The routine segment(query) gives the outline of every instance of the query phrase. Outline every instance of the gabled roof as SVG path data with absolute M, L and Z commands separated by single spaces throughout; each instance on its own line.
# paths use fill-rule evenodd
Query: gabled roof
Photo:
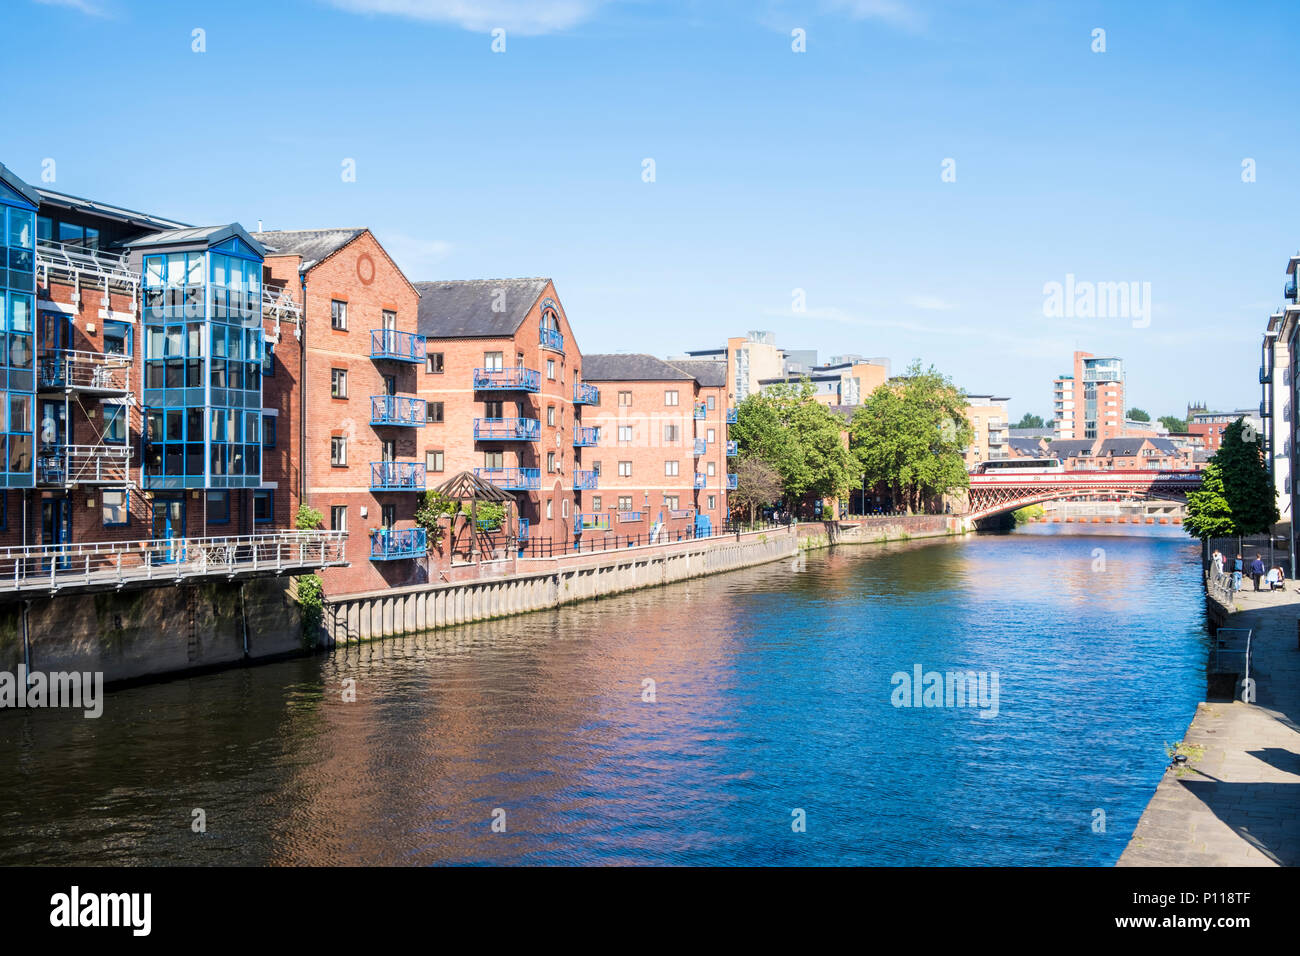
M 1149 443 L 1157 450 L 1164 454 L 1177 454 L 1177 449 L 1169 439 L 1149 437 L 1118 437 L 1103 440 L 1097 453 L 1098 457 L 1134 457 L 1138 455 L 1144 443 Z
M 158 231 L 130 241 L 127 245 L 132 249 L 184 244 L 202 243 L 208 246 L 216 245 L 230 238 L 237 238 L 246 243 L 257 255 L 265 255 L 265 249 L 237 223 L 232 224 L 201 227 L 190 227 Z
M 1013 437 L 1008 439 L 1008 446 L 1020 454 L 1035 457 L 1042 457 L 1048 454 L 1043 448 L 1040 440 L 1036 438 L 1023 438 Z
M 512 337 L 550 282 L 548 278 L 516 278 L 507 279 L 465 280 L 412 283 L 420 295 L 418 314 L 418 331 L 425 336 L 437 338 L 480 337 Z M 584 356 L 584 379 L 587 365 Z
M 582 370 L 583 380 L 587 382 L 610 381 L 678 381 L 694 379 L 693 374 L 648 354 L 638 353 L 600 353 L 583 355 Z
M 7 187 L 36 208 L 40 203 L 40 196 L 36 189 L 32 187 L 2 164 L 0 164 L 0 183 Z
M 299 255 L 302 260 L 301 271 L 307 271 L 339 250 L 365 232 L 365 228 L 329 228 L 331 229 L 266 231 L 253 233 L 254 237 L 266 248 L 268 254 L 281 255 Z
M 1077 456 L 1086 451 L 1090 452 L 1097 441 L 1094 439 L 1056 439 L 1049 444 L 1048 452 L 1051 456 L 1063 459 Z
M 676 360 L 669 363 L 690 375 L 703 387 L 725 387 L 727 383 L 727 367 L 725 363 L 708 360 Z

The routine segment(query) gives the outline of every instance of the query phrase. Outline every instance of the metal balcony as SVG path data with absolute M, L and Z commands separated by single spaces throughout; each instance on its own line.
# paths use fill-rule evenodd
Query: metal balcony
M 426 483 L 425 463 L 416 462 L 382 461 L 383 462 L 371 462 L 371 473 L 370 490 L 375 491 L 411 491 L 424 492 Z
M 580 469 L 574 471 L 573 478 L 573 488 L 575 491 L 586 490 L 596 490 L 598 486 L 599 473 L 593 470 L 584 470 Z
M 542 327 L 539 331 L 539 342 L 542 347 L 562 353 L 564 352 L 564 337 L 558 330 Z
M 599 389 L 595 386 L 584 383 L 575 382 L 573 386 L 573 403 L 576 405 L 598 405 L 600 401 Z
M 494 369 L 476 368 L 473 372 L 473 388 L 477 391 L 515 391 L 536 392 L 540 391 L 540 372 L 520 367 Z
M 426 340 L 425 336 L 393 329 L 371 329 L 371 359 L 381 359 L 420 364 L 424 364 L 426 357 Z
M 36 476 L 38 485 L 65 487 L 86 484 L 131 485 L 130 476 L 131 447 L 127 444 L 73 445 L 42 446 L 37 457 Z
M 726 475 L 726 483 L 725 487 L 729 490 L 736 490 L 738 486 L 738 475 L 735 473 L 730 473 Z
M 536 441 L 540 436 L 540 423 L 538 419 L 524 418 L 481 418 L 474 421 L 474 439 L 485 441 Z
M 703 438 L 695 438 L 693 452 L 695 457 L 704 456 L 707 452 L 707 441 Z
M 427 534 L 425 528 L 410 528 L 406 529 L 375 529 L 370 532 L 370 560 L 398 560 L 424 557 L 427 553 Z
M 474 469 L 475 475 L 505 490 L 517 491 L 540 490 L 540 468 L 499 467 L 483 467 Z
M 575 530 L 579 532 L 587 530 L 610 530 L 610 516 L 606 514 L 591 514 L 577 513 L 575 517 Z
M 426 400 L 406 396 L 388 395 L 371 396 L 371 425 L 378 426 L 422 427 L 426 424 L 427 414 L 427 405 Z
M 1259 384 L 1270 384 L 1272 381 L 1272 372 L 1271 368 L 1260 367 L 1259 372 Z
M 42 285 L 47 284 L 50 278 L 69 280 L 78 283 L 85 281 L 92 286 L 114 286 L 134 292 L 140 284 L 140 275 L 131 268 L 127 256 L 113 254 L 83 247 L 46 240 L 38 240 L 36 251 L 36 267 L 42 278 Z
M 738 420 L 738 411 L 735 407 L 726 409 L 726 424 L 736 424 Z
M 593 447 L 598 445 L 599 437 L 599 428 L 578 426 L 574 429 L 573 447 Z
M 694 406 L 694 412 L 693 417 L 697 420 L 704 420 L 707 416 L 707 407 L 706 403 L 696 403 Z
M 707 487 L 707 475 L 698 473 L 694 475 L 694 489 L 702 489 Z
M 104 395 L 122 395 L 130 392 L 130 379 L 131 358 L 125 355 L 67 350 L 56 350 L 42 353 L 39 360 L 38 390 L 52 390 L 68 392 L 80 392 Z
M 1284 285 L 1284 297 L 1294 300 L 1297 298 L 1297 274 L 1293 272 L 1287 278 Z
M 738 440 L 728 440 L 726 443 L 726 457 L 738 457 Z
M 627 522 L 640 522 L 643 518 L 643 511 L 620 511 L 618 514 L 618 519 L 620 523 Z

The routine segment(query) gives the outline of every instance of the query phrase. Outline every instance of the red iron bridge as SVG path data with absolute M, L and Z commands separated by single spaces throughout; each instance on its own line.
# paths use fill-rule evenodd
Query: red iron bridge
M 1021 470 L 987 468 L 970 475 L 967 519 L 977 521 L 1047 501 L 1083 496 L 1104 495 L 1120 495 L 1125 497 L 1185 501 L 1187 492 L 1199 490 L 1202 477 L 1201 472 L 1180 470 L 1069 470 L 1047 467 Z

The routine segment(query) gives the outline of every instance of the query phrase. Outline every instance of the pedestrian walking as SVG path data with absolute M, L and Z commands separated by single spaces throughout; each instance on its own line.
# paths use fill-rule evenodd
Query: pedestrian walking
M 1257 554 L 1250 565 L 1250 575 L 1256 592 L 1260 591 L 1260 582 L 1262 577 L 1265 573 L 1265 567 L 1261 555 Z
M 1241 591 L 1243 575 L 1245 568 L 1244 561 L 1242 555 L 1238 552 L 1233 564 L 1233 591 Z

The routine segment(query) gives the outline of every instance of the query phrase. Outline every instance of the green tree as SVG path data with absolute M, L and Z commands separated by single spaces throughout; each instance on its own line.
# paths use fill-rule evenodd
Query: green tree
M 1128 419 L 1136 421 L 1149 422 L 1151 421 L 1150 415 L 1146 411 L 1136 407 L 1132 407 L 1127 411 L 1126 416 Z
M 304 503 L 299 506 L 295 518 L 295 527 L 299 530 L 318 530 L 323 527 L 324 519 L 322 512 Z
M 771 504 L 780 498 L 783 490 L 780 473 L 760 457 L 739 459 L 736 467 L 737 487 L 728 497 L 729 502 L 739 508 L 748 510 L 750 524 L 754 522 L 756 509 L 761 506 Z
M 850 446 L 869 485 L 889 488 L 896 505 L 903 505 L 910 511 L 919 509 L 923 501 L 969 484 L 962 451 L 973 442 L 973 430 L 965 415 L 966 400 L 962 392 L 932 366 L 924 371 L 915 360 L 902 378 L 879 386 L 856 411 L 850 426 Z
M 1189 493 L 1183 525 L 1188 534 L 1204 541 L 1210 538 L 1232 536 L 1236 530 L 1231 510 L 1226 496 L 1222 474 L 1218 464 L 1211 460 L 1202 473 L 1202 482 L 1199 490 Z
M 1225 428 L 1219 449 L 1211 460 L 1219 466 L 1226 498 L 1237 534 L 1244 535 L 1266 532 L 1279 520 L 1274 483 L 1264 460 L 1262 438 L 1255 429 L 1240 418 Z
M 1170 433 L 1186 433 L 1188 425 L 1185 420 L 1172 415 L 1161 416 L 1158 420 Z
M 828 408 L 815 400 L 812 383 L 806 379 L 798 383 L 775 385 L 748 397 L 737 406 L 737 421 L 729 433 L 737 440 L 740 458 L 763 460 L 780 475 L 782 488 L 787 498 L 797 500 L 843 496 L 858 473 L 842 438 L 843 421 Z
M 430 489 L 426 491 L 423 501 L 417 508 L 414 517 L 415 523 L 426 530 L 427 543 L 432 547 L 440 543 L 443 534 L 442 519 L 451 518 L 458 513 L 460 505 L 438 491 Z
M 1020 421 L 1013 427 L 1021 429 L 1040 429 L 1045 427 L 1044 420 L 1039 416 L 1029 413 L 1025 413 Z

